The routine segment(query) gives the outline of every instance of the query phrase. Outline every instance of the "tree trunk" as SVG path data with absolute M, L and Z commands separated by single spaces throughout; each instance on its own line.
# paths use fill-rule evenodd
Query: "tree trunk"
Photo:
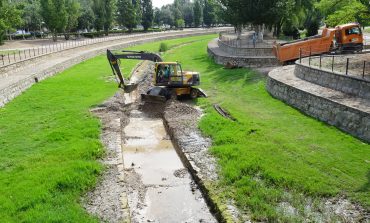
M 53 31 L 52 36 L 53 41 L 56 42 L 57 42 L 57 32 L 55 31 Z
M 242 26 L 241 25 L 237 25 L 236 28 L 237 40 L 240 40 L 241 38 L 242 30 Z
M 264 32 L 265 28 L 263 24 L 258 26 L 259 28 L 258 39 L 259 41 L 263 41 L 264 39 Z

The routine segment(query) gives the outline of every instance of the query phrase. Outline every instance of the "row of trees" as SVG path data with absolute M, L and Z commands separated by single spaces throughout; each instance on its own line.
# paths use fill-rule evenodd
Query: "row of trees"
M 213 25 L 218 24 L 224 23 L 221 11 L 221 5 L 214 0 L 195 0 L 192 2 L 189 0 L 174 0 L 174 4 L 164 5 L 161 9 L 157 8 L 154 9 L 154 23 L 159 26 L 164 24 L 177 27 L 194 27 L 205 26 L 209 27 Z
M 255 27 L 256 31 L 260 31 L 261 27 L 266 27 L 274 30 L 274 34 L 278 36 L 283 32 L 286 35 L 297 37 L 299 36 L 298 29 L 306 29 L 309 36 L 317 34 L 319 26 L 323 22 L 330 26 L 351 22 L 359 22 L 364 26 L 369 25 L 370 5 L 369 0 L 279 0 L 219 0 L 222 6 L 225 20 L 229 23 L 234 25 L 239 32 L 245 25 L 251 25 Z
M 138 25 L 142 25 L 144 30 L 148 30 L 153 24 L 157 26 L 167 25 L 178 28 L 187 27 L 211 26 L 215 24 L 225 23 L 232 24 L 240 32 L 245 25 L 252 25 L 258 32 L 263 28 L 273 29 L 276 36 L 283 34 L 290 36 L 299 37 L 298 29 L 307 29 L 307 35 L 315 35 L 319 27 L 323 22 L 330 26 L 350 22 L 358 22 L 364 26 L 370 25 L 370 2 L 366 0 L 236 0 L 174 0 L 173 4 L 166 5 L 161 8 L 153 9 L 152 0 L 10 0 L 0 0 L 0 43 L 5 35 L 16 28 L 21 28 L 33 31 L 40 30 L 42 26 L 48 28 L 56 39 L 56 33 L 65 33 L 68 39 L 68 33 L 80 30 L 92 30 L 108 32 L 114 25 L 124 26 L 131 31 Z
M 107 34 L 110 29 L 114 26 L 125 26 L 130 32 L 139 25 L 143 26 L 144 30 L 148 30 L 154 24 L 158 26 L 166 25 L 179 28 L 204 25 L 209 26 L 221 22 L 221 17 L 217 16 L 221 10 L 220 5 L 212 0 L 196 0 L 192 2 L 189 0 L 175 0 L 174 3 L 158 8 L 153 9 L 152 0 L 11 0 L 0 0 L 0 40 L 4 37 L 6 32 L 11 33 L 17 28 L 33 31 L 39 31 L 43 27 L 47 27 L 52 34 L 55 40 L 58 33 L 65 33 L 66 38 L 69 38 L 68 33 L 74 32 L 78 30 L 88 30 L 103 31 Z

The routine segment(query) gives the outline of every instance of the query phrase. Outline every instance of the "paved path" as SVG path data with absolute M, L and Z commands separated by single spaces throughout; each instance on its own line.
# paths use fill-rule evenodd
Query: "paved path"
M 132 45 L 136 43 L 149 42 L 159 39 L 164 38 L 168 39 L 173 38 L 182 37 L 186 35 L 197 35 L 211 33 L 216 33 L 224 29 L 195 29 L 191 30 L 188 30 L 172 32 L 158 33 L 154 33 L 150 35 L 145 34 L 141 35 L 137 35 L 126 38 L 113 41 L 99 43 L 76 48 L 51 54 L 38 59 L 35 61 L 30 61 L 10 71 L 3 71 L 0 74 L 0 107 L 18 95 L 33 84 L 23 84 L 31 78 L 47 73 L 56 73 L 77 63 L 76 61 L 81 60 L 80 58 L 87 59 L 104 52 L 108 48 L 114 48 L 118 46 L 125 46 Z M 26 85 L 28 86 L 23 86 L 19 89 L 14 90 L 14 88 L 21 85 Z M 72 61 L 68 64 L 64 64 L 69 61 Z M 7 95 L 11 90 L 13 92 Z M 53 70 L 55 67 L 55 72 Z

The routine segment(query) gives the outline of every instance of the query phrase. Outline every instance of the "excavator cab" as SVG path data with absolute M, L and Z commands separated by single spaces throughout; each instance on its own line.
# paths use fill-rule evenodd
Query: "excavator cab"
M 200 81 L 199 74 L 195 72 L 184 72 L 180 63 L 176 62 L 159 62 L 155 64 L 154 86 L 180 87 L 183 87 L 196 86 L 200 84 Z

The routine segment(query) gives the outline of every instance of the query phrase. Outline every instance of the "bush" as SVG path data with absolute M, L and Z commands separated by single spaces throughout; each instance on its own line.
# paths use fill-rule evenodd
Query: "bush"
M 160 43 L 159 52 L 166 52 L 169 48 L 167 43 L 162 42 Z
M 300 34 L 298 28 L 289 23 L 285 23 L 282 28 L 283 32 L 283 33 L 285 36 L 289 36 L 293 38 L 294 39 L 298 39 L 300 38 Z
M 180 19 L 176 20 L 176 27 L 179 28 L 184 28 L 185 26 L 185 21 L 183 19 Z
M 13 35 L 12 33 L 11 38 L 14 40 L 19 40 L 31 38 L 33 36 L 30 34 L 17 34 Z

